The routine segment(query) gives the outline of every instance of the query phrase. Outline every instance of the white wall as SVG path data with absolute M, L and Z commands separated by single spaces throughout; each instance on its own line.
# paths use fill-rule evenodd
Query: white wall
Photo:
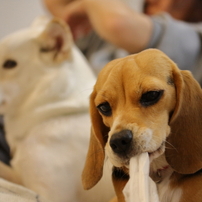
M 6 35 L 15 31 L 21 28 L 27 27 L 31 24 L 35 17 L 45 14 L 46 12 L 43 5 L 41 0 L 0 0 L 0 39 Z

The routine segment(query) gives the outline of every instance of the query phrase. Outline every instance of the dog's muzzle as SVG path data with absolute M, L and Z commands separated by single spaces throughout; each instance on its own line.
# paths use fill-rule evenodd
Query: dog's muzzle
M 132 148 L 133 136 L 133 135 L 132 131 L 128 130 L 123 130 L 117 133 L 113 134 L 110 140 L 110 145 L 114 153 L 118 154 L 120 156 L 124 156 L 128 154 L 128 152 L 129 154 Z

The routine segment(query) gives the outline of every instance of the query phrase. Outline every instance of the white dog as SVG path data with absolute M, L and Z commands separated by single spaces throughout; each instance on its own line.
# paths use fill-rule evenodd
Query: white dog
M 10 147 L 12 156 L 11 167 L 6 166 L 2 162 L 0 165 L 0 176 L 6 179 L 22 185 L 33 190 L 50 201 L 59 202 L 104 202 L 108 200 L 113 196 L 112 187 L 109 183 L 110 176 L 109 181 L 101 182 L 95 190 L 87 191 L 83 191 L 81 184 L 81 173 L 83 168 L 88 146 L 90 123 L 88 112 L 88 97 L 95 82 L 95 78 L 84 58 L 73 44 L 71 34 L 66 24 L 57 19 L 49 20 L 44 17 L 36 20 L 30 28 L 22 30 L 7 37 L 0 42 L 0 111 L 4 116 L 7 141 Z

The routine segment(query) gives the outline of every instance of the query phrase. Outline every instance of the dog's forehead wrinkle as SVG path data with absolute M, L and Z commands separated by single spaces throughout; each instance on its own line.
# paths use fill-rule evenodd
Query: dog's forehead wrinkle
M 152 55 L 151 54 L 149 58 L 147 54 L 143 53 L 144 51 L 141 54 L 137 55 L 136 60 L 137 65 L 140 66 L 143 71 L 148 73 L 148 75 L 151 75 L 156 76 L 160 78 L 162 77 L 163 78 L 166 80 L 168 76 L 172 75 L 172 66 L 170 60 L 163 54 L 157 54 L 153 52 Z
M 110 97 L 111 97 L 109 93 L 104 89 L 99 89 L 97 92 L 97 94 L 95 98 L 95 104 L 97 105 L 101 103 L 107 101 L 105 102 L 109 101 L 108 102 L 110 101 Z
M 134 68 L 136 66 L 138 68 L 133 58 L 129 57 L 128 58 L 127 60 L 119 59 L 114 60 L 111 62 L 106 66 L 105 66 L 101 72 L 100 77 L 105 78 L 104 83 L 107 82 L 117 82 L 117 80 L 120 80 L 123 76 L 124 75 L 129 75 L 131 72 L 131 68 Z M 98 82 L 99 80 L 99 75 L 98 77 Z M 103 82 L 103 81 L 104 80 L 100 81 Z M 132 60 L 132 65 L 131 63 Z
M 175 84 L 174 83 L 174 79 L 170 76 L 168 76 L 167 79 L 167 84 L 173 86 L 173 88 Z
M 109 77 L 111 78 L 114 71 L 116 72 L 117 70 L 117 66 L 121 66 L 119 64 L 123 63 L 122 59 L 117 59 L 113 60 L 110 62 L 105 66 L 104 67 L 100 72 L 97 79 L 97 82 L 96 82 L 98 86 L 101 82 L 101 84 L 105 82 L 106 82 L 106 81 Z M 103 77 L 104 79 L 104 80 L 102 79 Z
M 125 99 L 128 87 L 127 82 L 124 82 L 125 78 L 126 80 L 130 80 L 130 84 L 131 83 L 136 81 L 138 84 L 139 79 L 136 75 L 135 71 L 131 71 L 131 68 L 134 69 L 134 65 L 128 64 L 130 65 L 125 65 L 125 62 L 119 61 L 118 61 L 112 69 L 111 67 L 111 70 L 106 76 L 104 80 L 99 81 L 99 77 L 98 80 L 97 87 L 98 97 L 102 97 L 104 99 L 109 99 L 114 100 L 122 95 L 122 100 L 126 100 Z M 135 89 L 135 92 L 139 93 L 140 92 L 139 89 Z M 134 58 L 132 61 L 133 61 L 134 64 Z M 138 66 L 137 69 L 139 69 Z

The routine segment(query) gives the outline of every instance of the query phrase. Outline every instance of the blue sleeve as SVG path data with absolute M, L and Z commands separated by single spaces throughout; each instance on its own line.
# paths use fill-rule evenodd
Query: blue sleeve
M 195 66 L 199 56 L 201 49 L 201 43 L 200 36 L 191 24 L 180 21 L 174 19 L 166 13 L 161 13 L 163 14 L 157 15 L 152 17 L 153 25 L 153 33 L 147 48 L 157 48 L 161 50 L 166 54 L 177 64 L 180 69 L 184 70 L 188 70 L 192 71 Z

